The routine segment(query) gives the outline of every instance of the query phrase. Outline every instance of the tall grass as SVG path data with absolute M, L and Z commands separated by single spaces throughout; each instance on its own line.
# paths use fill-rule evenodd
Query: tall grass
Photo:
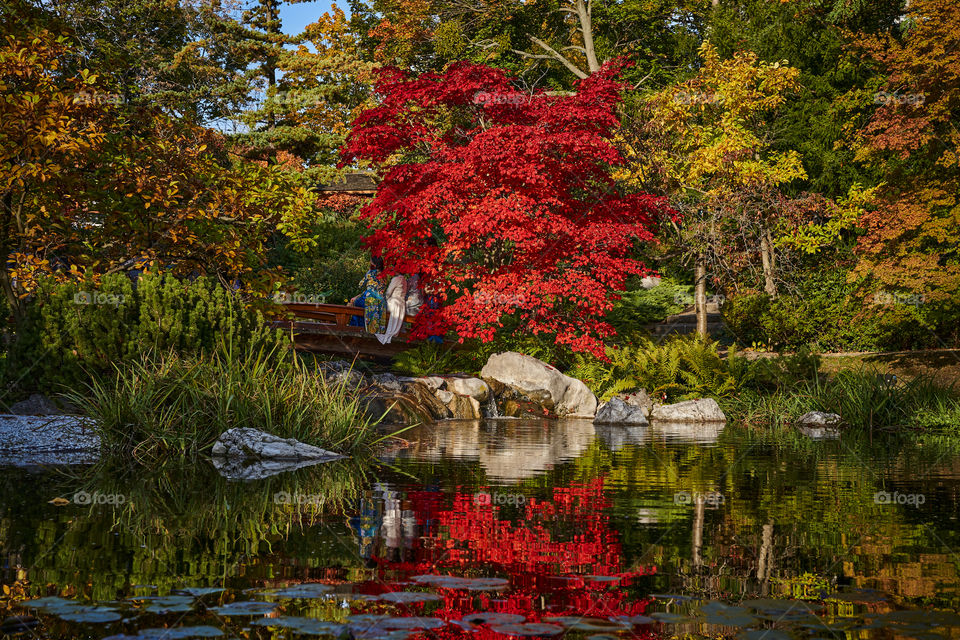
M 355 453 L 368 447 L 378 438 L 372 423 L 365 415 L 360 400 L 346 382 L 329 383 L 309 369 L 290 352 L 275 348 L 241 350 L 224 343 L 211 355 L 185 356 L 173 353 L 143 356 L 140 361 L 117 367 L 116 376 L 96 378 L 83 389 L 67 394 L 67 398 L 92 419 L 105 451 L 130 455 L 142 462 L 154 462 L 169 456 L 192 456 L 206 452 L 224 431 L 238 426 L 259 429 L 284 438 L 293 438 L 339 453 Z
M 736 419 L 749 425 L 779 428 L 792 423 L 805 412 L 817 410 L 839 414 L 846 425 L 870 430 L 879 429 L 909 428 L 926 429 L 938 426 L 948 426 L 951 420 L 960 415 L 960 396 L 955 389 L 940 386 L 930 377 L 922 376 L 906 381 L 886 377 L 871 369 L 861 368 L 842 371 L 831 377 L 817 377 L 811 380 L 799 381 L 792 387 L 784 387 L 772 393 L 746 392 L 723 403 L 725 411 Z

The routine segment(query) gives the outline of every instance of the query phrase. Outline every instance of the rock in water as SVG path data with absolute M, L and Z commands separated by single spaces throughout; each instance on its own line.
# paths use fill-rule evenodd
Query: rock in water
M 597 407 L 597 399 L 585 384 L 581 381 L 563 374 L 555 368 L 535 358 L 515 352 L 505 352 L 491 356 L 481 371 L 481 378 L 492 379 L 519 390 L 532 397 L 539 393 L 553 405 L 552 409 L 560 416 L 583 417 L 594 417 Z
M 710 422 L 726 422 L 726 417 L 715 400 L 711 398 L 703 398 L 667 405 L 654 406 L 650 414 L 650 419 L 654 421 L 669 422 L 693 422 L 697 423 Z
M 488 399 L 491 392 L 490 386 L 482 380 L 477 378 L 468 377 L 466 378 L 446 378 L 446 389 L 457 394 L 469 396 L 480 402 L 484 402 Z
M 333 460 L 344 456 L 303 443 L 295 439 L 284 439 L 265 432 L 250 428 L 234 428 L 222 433 L 212 448 L 212 456 L 217 457 L 236 459 L 298 461 L 317 460 Z
M 841 420 L 841 416 L 837 414 L 818 411 L 810 411 L 797 419 L 797 424 L 807 426 L 831 426 L 839 424 Z
M 628 425 L 647 426 L 648 422 L 645 410 L 641 407 L 628 404 L 622 399 L 615 397 L 602 405 L 598 410 L 593 422 L 600 424 L 615 424 Z

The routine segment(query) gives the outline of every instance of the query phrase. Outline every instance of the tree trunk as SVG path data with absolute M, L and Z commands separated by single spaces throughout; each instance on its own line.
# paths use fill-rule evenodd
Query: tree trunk
M 705 338 L 708 337 L 707 318 L 706 275 L 706 265 L 702 256 L 698 258 L 695 269 L 695 290 L 694 303 L 697 322 L 696 325 L 696 331 L 697 335 Z
M 772 241 L 769 231 L 763 230 L 760 243 L 761 255 L 764 279 L 764 291 L 770 296 L 775 298 L 778 294 L 775 280 L 776 258 Z
M 580 23 L 585 53 L 588 65 L 588 69 L 590 73 L 596 72 L 601 66 L 597 59 L 593 37 L 592 28 L 592 7 L 583 0 L 576 0 L 576 9 Z

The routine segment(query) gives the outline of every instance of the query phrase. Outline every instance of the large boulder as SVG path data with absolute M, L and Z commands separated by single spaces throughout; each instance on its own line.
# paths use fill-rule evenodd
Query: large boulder
M 643 407 L 630 405 L 618 397 L 614 397 L 609 401 L 600 406 L 594 419 L 594 424 L 610 424 L 644 426 L 649 424 L 646 413 Z
M 545 399 L 544 405 L 560 416 L 583 417 L 594 417 L 597 407 L 597 400 L 595 396 L 583 382 L 563 374 L 554 367 L 535 358 L 515 352 L 505 352 L 491 356 L 481 371 L 481 377 L 495 380 L 521 391 L 527 396 L 531 398 L 539 394 Z
M 236 459 L 297 461 L 313 460 L 318 461 L 338 459 L 344 456 L 292 439 L 285 439 L 253 428 L 233 428 L 223 433 L 214 444 L 211 453 L 213 457 Z
M 701 398 L 703 399 L 690 400 L 668 405 L 657 405 L 651 410 L 650 417 L 651 421 L 666 422 L 688 422 L 692 423 L 725 422 L 726 417 L 715 400 L 711 398 Z

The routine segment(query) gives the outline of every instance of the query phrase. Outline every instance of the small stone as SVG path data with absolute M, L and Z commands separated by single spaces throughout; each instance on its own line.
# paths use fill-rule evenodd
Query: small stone
M 628 405 L 624 400 L 615 397 L 602 405 L 598 410 L 593 422 L 600 424 L 618 424 L 627 425 L 648 426 L 648 421 L 644 409 L 641 407 Z
M 816 426 L 831 426 L 839 424 L 841 420 L 841 416 L 837 414 L 818 411 L 810 411 L 797 419 L 797 425 Z

